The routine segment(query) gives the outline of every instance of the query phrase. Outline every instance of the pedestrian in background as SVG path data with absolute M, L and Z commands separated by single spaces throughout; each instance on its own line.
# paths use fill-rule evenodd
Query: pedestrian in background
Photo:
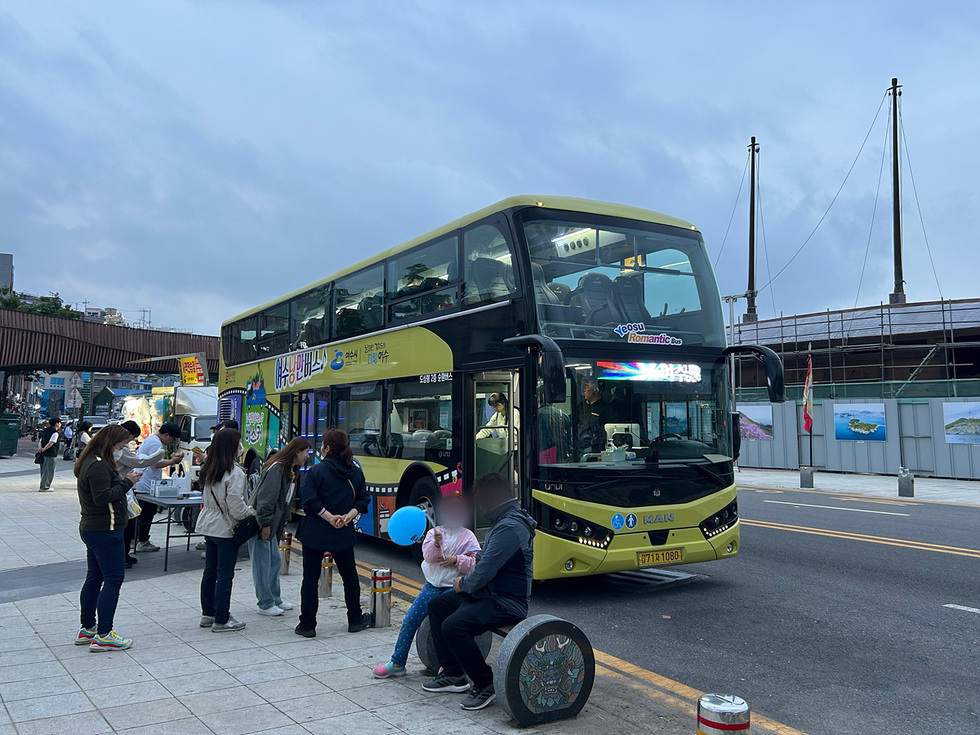
M 125 447 L 115 453 L 114 457 L 119 475 L 124 476 L 132 470 L 144 470 L 163 462 L 166 466 L 175 464 L 175 460 L 164 460 L 165 450 L 162 446 L 155 452 L 149 455 L 137 454 L 132 447 L 133 442 L 137 441 L 142 433 L 141 427 L 134 420 L 128 420 L 119 425 L 129 432 L 131 440 Z M 124 536 L 126 552 L 126 569 L 130 568 L 139 561 L 132 553 L 134 539 L 136 538 L 138 525 L 146 514 L 148 518 L 147 523 L 152 522 L 152 518 L 156 511 L 156 507 L 149 503 L 143 503 L 150 508 L 145 508 L 137 518 L 130 519 L 126 526 Z
M 91 421 L 84 420 L 79 423 L 77 430 L 77 434 L 76 438 L 77 448 L 77 453 L 80 455 L 84 448 L 91 440 L 91 430 L 93 425 Z
M 74 432 L 72 426 L 72 422 L 69 420 L 63 428 L 63 435 L 65 447 L 63 455 L 63 459 L 69 461 L 72 459 L 73 442 L 74 438 Z
M 306 637 L 315 637 L 319 602 L 318 587 L 324 553 L 330 552 L 343 581 L 349 633 L 359 632 L 370 626 L 370 615 L 362 612 L 360 605 L 360 588 L 354 553 L 355 519 L 368 510 L 369 499 L 363 473 L 354 460 L 347 433 L 333 427 L 325 432 L 321 454 L 322 460 L 307 472 L 301 490 L 301 501 L 305 514 L 298 533 L 303 549 L 303 577 L 301 587 L 301 614 L 294 633 Z
M 163 424 L 157 432 L 149 436 L 140 446 L 136 453 L 138 458 L 145 459 L 157 453 L 160 449 L 168 447 L 179 441 L 181 433 L 180 428 L 177 424 L 170 422 Z M 150 541 L 151 526 L 158 507 L 146 502 L 138 520 L 136 532 L 137 536 L 136 552 L 157 552 L 161 548 Z M 151 493 L 153 481 L 163 479 L 162 469 L 172 466 L 179 465 L 184 455 L 177 451 L 170 459 L 162 459 L 152 465 L 142 473 L 135 487 L 137 492 Z
M 114 616 L 125 571 L 124 527 L 128 518 L 125 496 L 138 476 L 132 471 L 124 479 L 118 476 L 113 454 L 129 442 L 129 433 L 121 426 L 106 426 L 89 442 L 74 465 L 81 516 L 79 534 L 87 550 L 87 575 L 80 594 L 80 628 L 75 640 L 76 645 L 89 645 L 90 651 L 99 652 L 128 649 L 133 640 L 121 638 L 114 629 Z
M 308 440 L 301 436 L 292 440 L 280 451 L 266 461 L 252 503 L 260 528 L 260 534 L 248 540 L 249 553 L 259 615 L 280 616 L 294 606 L 281 598 L 280 577 L 281 557 L 279 547 L 299 480 L 299 471 L 308 461 L 312 446 Z
M 213 438 L 207 457 L 200 469 L 199 480 L 203 495 L 203 508 L 197 522 L 196 531 L 205 537 L 205 564 L 201 587 L 201 627 L 211 627 L 213 632 L 241 631 L 247 625 L 230 615 L 232 585 L 239 547 L 234 538 L 234 527 L 255 512 L 245 502 L 245 473 L 235 460 L 239 452 L 241 438 L 240 431 L 222 428 Z
M 38 451 L 42 458 L 42 463 L 40 467 L 40 485 L 39 492 L 50 492 L 53 481 L 58 452 L 59 432 L 61 425 L 60 418 L 50 418 L 41 434 L 38 447 Z

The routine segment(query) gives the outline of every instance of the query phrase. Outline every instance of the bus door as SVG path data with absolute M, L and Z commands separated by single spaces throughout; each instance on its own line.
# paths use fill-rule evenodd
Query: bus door
M 473 397 L 472 411 L 469 415 L 470 429 L 469 434 L 472 445 L 472 473 L 467 473 L 470 483 L 484 474 L 496 473 L 512 480 L 514 487 L 514 496 L 519 498 L 520 478 L 520 436 L 519 373 L 515 371 L 496 371 L 473 374 L 470 378 L 472 382 L 472 392 L 466 392 Z M 476 514 L 477 529 L 486 529 L 491 523 L 480 514 Z
M 299 435 L 310 441 L 316 453 L 319 449 L 319 445 L 323 432 L 330 424 L 330 392 L 325 390 L 302 392 L 294 403 L 293 409 L 298 415 Z

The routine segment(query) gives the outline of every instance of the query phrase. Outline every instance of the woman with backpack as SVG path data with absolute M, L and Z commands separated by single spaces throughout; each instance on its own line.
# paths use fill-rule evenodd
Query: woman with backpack
M 282 600 L 280 588 L 280 576 L 281 558 L 279 545 L 285 526 L 291 515 L 290 509 L 299 481 L 299 471 L 307 462 L 312 449 L 311 443 L 303 437 L 297 437 L 290 441 L 282 450 L 271 456 L 264 464 L 255 494 L 251 501 L 261 530 L 259 535 L 248 540 L 248 546 L 259 614 L 267 616 L 279 616 L 294 608 L 291 603 Z
M 239 546 L 234 537 L 234 527 L 254 513 L 245 500 L 245 473 L 236 462 L 241 440 L 241 432 L 231 429 L 222 429 L 215 435 L 199 474 L 199 482 L 202 488 L 203 508 L 196 524 L 196 532 L 205 536 L 205 564 L 201 587 L 202 627 L 210 627 L 213 632 L 241 631 L 246 625 L 230 615 L 231 596 L 235 565 L 238 559 Z
M 368 510 L 369 498 L 363 473 L 354 459 L 347 434 L 341 430 L 334 428 L 326 431 L 323 437 L 322 461 L 307 472 L 301 490 L 301 500 L 305 515 L 298 532 L 303 548 L 303 576 L 301 588 L 301 613 L 295 634 L 309 638 L 316 637 L 318 603 L 318 586 L 324 553 L 330 552 L 343 581 L 349 633 L 360 632 L 370 626 L 370 615 L 361 611 L 359 582 L 354 553 L 356 519 Z

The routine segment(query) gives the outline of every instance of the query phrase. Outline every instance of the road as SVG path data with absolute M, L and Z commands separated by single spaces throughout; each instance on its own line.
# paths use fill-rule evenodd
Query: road
M 655 576 L 628 575 L 535 585 L 531 612 L 548 612 L 573 620 L 588 633 L 596 649 L 697 690 L 731 692 L 744 696 L 754 711 L 810 735 L 850 735 L 855 732 L 914 733 L 980 733 L 980 540 L 980 508 L 809 491 L 743 487 L 740 494 L 742 547 L 738 557 L 730 561 L 672 568 L 695 576 L 666 584 Z M 421 572 L 403 552 L 370 540 L 358 552 L 363 559 L 391 565 L 396 573 L 421 582 Z

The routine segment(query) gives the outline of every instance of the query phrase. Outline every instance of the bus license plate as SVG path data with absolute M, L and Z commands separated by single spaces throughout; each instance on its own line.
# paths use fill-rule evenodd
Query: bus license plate
M 667 549 L 655 551 L 637 553 L 637 566 L 642 568 L 657 565 L 675 563 L 679 563 L 683 561 L 683 549 Z

